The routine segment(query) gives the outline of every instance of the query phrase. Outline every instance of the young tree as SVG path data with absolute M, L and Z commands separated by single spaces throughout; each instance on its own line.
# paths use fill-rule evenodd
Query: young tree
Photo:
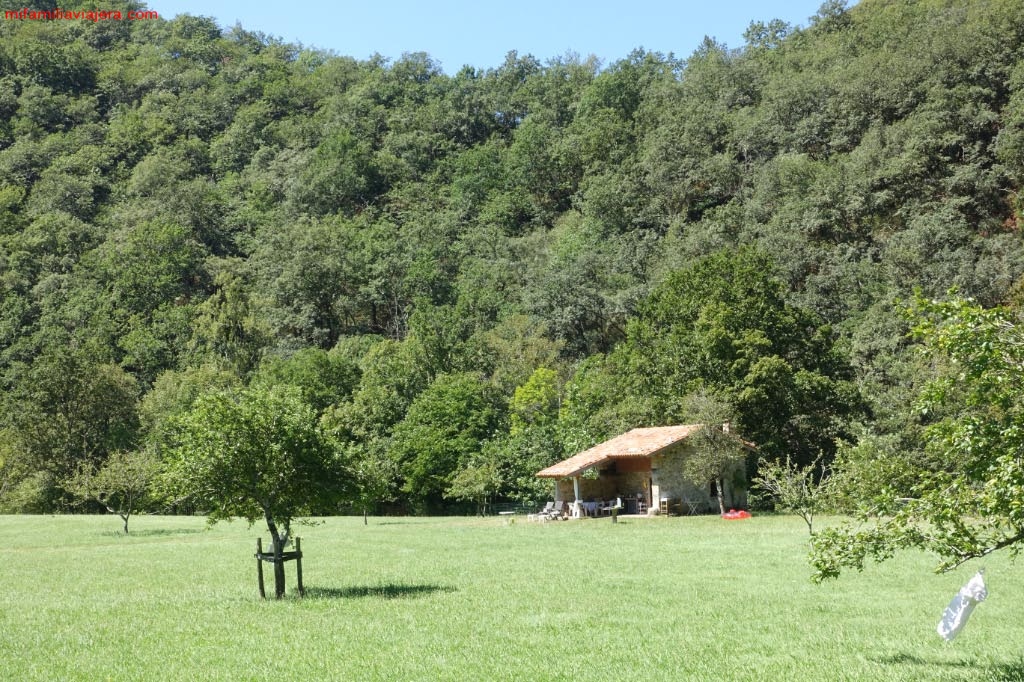
M 400 473 L 399 463 L 387 455 L 386 442 L 379 439 L 372 439 L 365 444 L 349 445 L 350 457 L 357 486 L 357 502 L 362 510 L 364 521 L 364 525 L 368 525 L 368 512 L 379 503 L 394 500 Z
M 732 412 L 728 404 L 701 393 L 687 397 L 687 411 L 691 416 L 688 421 L 703 424 L 701 428 L 686 440 L 692 449 L 683 466 L 684 474 L 692 481 L 714 481 L 721 513 L 725 514 L 724 481 L 743 470 L 745 457 L 742 441 L 727 429 Z
M 937 570 L 948 571 L 970 560 L 1006 548 L 1016 555 L 1024 545 L 1024 407 L 1024 395 L 1019 391 L 1024 379 L 1024 332 L 1018 319 L 1006 308 L 985 309 L 969 300 L 930 301 L 919 298 L 911 311 L 917 335 L 936 364 L 946 371 L 925 390 L 918 407 L 926 417 L 937 412 L 941 417 L 927 427 L 928 456 L 922 460 L 907 459 L 903 463 L 914 479 L 909 498 L 895 499 L 887 486 L 861 501 L 860 523 L 875 520 L 863 530 L 850 525 L 818 532 L 813 541 L 812 562 L 817 580 L 837 577 L 845 567 L 861 570 L 868 559 L 879 561 L 890 558 L 898 550 L 911 547 L 927 549 L 942 558 Z
M 693 450 L 684 463 L 683 471 L 688 478 L 694 481 L 714 481 L 721 514 L 726 513 L 724 493 L 725 489 L 724 483 L 726 479 L 733 477 L 743 469 L 744 453 L 738 438 L 724 431 L 721 424 L 705 424 L 701 429 L 687 439 Z
M 471 501 L 477 505 L 477 513 L 482 516 L 486 514 L 489 506 L 495 495 L 500 489 L 503 483 L 498 461 L 493 457 L 487 457 L 485 453 L 475 457 L 463 468 L 453 475 L 449 486 L 444 493 L 447 498 Z
M 209 523 L 241 516 L 251 523 L 263 517 L 271 536 L 275 563 L 275 593 L 279 599 L 286 588 L 281 554 L 290 533 L 291 523 L 297 516 L 333 510 L 336 503 L 348 493 L 349 482 L 342 459 L 318 426 L 315 411 L 302 401 L 295 389 L 250 389 L 235 393 L 214 393 L 200 398 L 190 410 L 176 420 L 176 446 L 168 453 L 169 465 L 166 480 L 169 489 L 180 498 L 188 497 L 207 509 Z
M 74 475 L 65 482 L 64 488 L 83 501 L 96 501 L 110 513 L 118 515 L 122 520 L 125 534 L 129 534 L 129 520 L 132 514 L 144 508 L 161 469 L 161 462 L 155 454 L 144 450 L 131 451 L 116 451 L 98 468 L 90 464 L 83 464 Z
M 773 499 L 778 509 L 797 514 L 805 521 L 810 535 L 814 535 L 813 522 L 815 514 L 821 511 L 827 500 L 828 491 L 827 478 L 823 475 L 819 477 L 818 472 L 821 457 L 805 467 L 792 463 L 788 456 L 785 463 L 760 458 L 758 464 L 758 475 L 753 482 L 757 488 Z

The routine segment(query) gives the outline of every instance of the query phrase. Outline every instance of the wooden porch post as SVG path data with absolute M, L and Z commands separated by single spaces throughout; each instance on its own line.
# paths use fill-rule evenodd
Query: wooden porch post
M 580 478 L 578 475 L 573 478 L 574 488 L 575 501 L 580 501 Z

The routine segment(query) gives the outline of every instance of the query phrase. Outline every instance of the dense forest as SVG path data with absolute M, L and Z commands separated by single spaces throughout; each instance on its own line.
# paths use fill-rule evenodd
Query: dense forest
M 609 65 L 570 54 L 545 60 L 511 52 L 500 67 L 445 74 L 426 53 L 360 61 L 192 16 L 146 21 L 5 20 L 0 29 L 0 512 L 40 512 L 70 508 L 76 475 L 132 453 L 161 461 L 199 398 L 207 394 L 280 394 L 300 402 L 359 483 L 361 508 L 435 512 L 484 498 L 531 501 L 549 492 L 535 471 L 629 427 L 692 422 L 714 404 L 770 460 L 870 462 L 883 478 L 889 460 L 922 456 L 923 416 L 907 407 L 937 369 L 914 351 L 905 310 L 915 293 L 943 298 L 951 289 L 984 305 L 1024 306 L 1021 179 L 1024 175 L 1024 1 L 864 0 L 853 7 L 831 0 L 804 26 L 753 22 L 738 49 L 707 39 L 687 58 L 638 50 Z M 104 0 L 88 8 L 140 9 L 144 4 Z

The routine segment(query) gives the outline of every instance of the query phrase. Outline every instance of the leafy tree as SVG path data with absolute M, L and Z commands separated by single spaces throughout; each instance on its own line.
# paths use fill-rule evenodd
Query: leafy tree
M 693 451 L 686 459 L 683 466 L 683 473 L 692 481 L 714 481 L 720 513 L 725 514 L 725 482 L 729 481 L 734 487 L 743 480 L 745 453 L 738 437 L 724 432 L 721 425 L 713 424 L 705 424 L 699 430 L 688 437 L 687 442 Z
M 370 203 L 382 188 L 382 179 L 374 163 L 368 142 L 349 130 L 342 128 L 331 132 L 317 148 L 306 168 L 300 183 L 296 183 L 295 200 L 298 206 L 315 215 L 325 215 L 336 212 L 350 215 Z
M 551 339 L 544 323 L 525 315 L 507 316 L 480 336 L 487 356 L 493 365 L 491 380 L 504 392 L 511 392 L 528 380 L 538 367 L 557 367 L 565 343 Z
M 401 422 L 412 401 L 428 385 L 428 378 L 419 360 L 420 350 L 415 342 L 408 339 L 402 342 L 377 339 L 365 352 L 358 363 L 362 372 L 359 384 L 351 399 L 325 411 L 324 424 L 333 437 L 343 442 L 369 441 L 390 436 L 397 423 Z
M 214 393 L 201 397 L 190 410 L 176 420 L 175 447 L 166 453 L 168 464 L 165 481 L 168 491 L 178 499 L 189 498 L 207 510 L 209 523 L 241 516 L 251 524 L 262 517 L 271 536 L 275 562 L 275 593 L 280 598 L 285 590 L 284 567 L 280 559 L 294 519 L 302 515 L 331 511 L 349 492 L 352 482 L 338 453 L 317 425 L 316 415 L 294 390 L 278 389 L 264 390 L 250 389 L 236 393 Z
M 57 483 L 53 475 L 42 468 L 22 450 L 16 433 L 10 429 L 1 429 L 0 434 L 0 457 L 4 458 L 0 471 L 0 509 L 5 513 L 44 513 L 52 510 L 54 493 Z
M 82 501 L 98 503 L 110 513 L 118 515 L 122 519 L 125 535 L 129 533 L 129 520 L 132 514 L 144 509 L 147 505 L 162 466 L 158 457 L 149 450 L 116 451 L 98 468 L 88 464 L 82 465 L 74 475 L 63 484 L 65 488 Z
M 609 350 L 621 337 L 624 312 L 611 295 L 620 279 L 631 280 L 626 275 L 642 268 L 645 259 L 636 257 L 636 252 L 619 264 L 610 252 L 614 243 L 603 232 L 599 222 L 584 218 L 576 213 L 567 213 L 544 239 L 548 252 L 528 273 L 529 284 L 523 294 L 527 310 L 545 323 L 549 336 L 559 341 L 571 352 L 578 356 Z
M 558 377 L 556 372 L 547 368 L 539 367 L 524 384 L 516 389 L 509 405 L 510 419 L 510 432 L 513 436 L 531 427 L 543 427 L 553 425 L 558 416 L 559 394 Z
M 565 387 L 565 397 L 559 412 L 558 431 L 566 452 L 578 452 L 639 425 L 649 425 L 667 417 L 658 413 L 648 395 L 631 391 L 622 378 L 622 372 L 612 356 L 594 355 L 581 362 Z
M 273 356 L 265 358 L 252 384 L 270 387 L 288 385 L 298 388 L 304 401 L 320 413 L 332 405 L 337 405 L 350 396 L 358 384 L 361 373 L 356 363 L 340 354 L 332 353 L 315 348 L 303 348 L 287 358 Z
M 133 374 L 146 386 L 150 386 L 162 372 L 179 368 L 187 362 L 193 333 L 192 324 L 196 315 L 196 307 L 179 298 L 176 303 L 163 303 L 152 311 L 148 322 L 142 314 L 131 315 L 125 324 L 126 331 L 117 341 L 118 349 L 124 352 L 120 365 Z
M 135 410 L 139 387 L 133 378 L 115 365 L 97 362 L 81 349 L 48 349 L 26 372 L 4 403 L 4 417 L 14 436 L 14 450 L 20 463 L 30 471 L 46 472 L 55 486 L 82 466 L 101 465 L 112 452 L 133 448 L 137 436 L 138 420 Z M 39 501 L 47 509 L 58 500 Z M 51 491 L 51 495 L 59 495 L 59 488 Z
M 701 392 L 687 397 L 686 404 L 687 422 L 702 425 L 699 429 L 688 437 L 686 441 L 690 451 L 683 464 L 683 473 L 689 479 L 697 482 L 714 481 L 721 514 L 725 514 L 725 481 L 736 485 L 743 481 L 745 454 L 743 443 L 731 430 L 733 413 L 729 405 Z
M 366 321 L 361 320 L 359 284 L 366 276 L 357 232 L 352 225 L 339 219 L 312 222 L 304 220 L 285 226 L 275 224 L 267 230 L 255 252 L 249 260 L 249 266 L 256 272 L 261 289 L 270 297 L 267 315 L 279 337 L 295 336 L 304 344 L 312 344 L 327 348 L 335 344 L 343 330 L 357 328 Z
M 488 492 L 495 498 L 511 499 L 528 506 L 534 505 L 551 494 L 550 480 L 535 477 L 538 471 L 564 459 L 566 452 L 562 445 L 556 424 L 546 425 L 531 425 L 512 434 L 497 437 L 483 444 L 480 456 L 480 464 L 488 466 L 492 477 L 487 480 L 491 488 Z
M 398 462 L 389 456 L 385 447 L 386 441 L 374 439 L 367 443 L 349 445 L 350 451 L 349 457 L 358 488 L 357 501 L 364 518 L 364 525 L 368 524 L 368 513 L 378 505 L 395 499 L 401 472 Z
M 191 409 L 197 400 L 204 394 L 241 389 L 242 383 L 238 376 L 232 372 L 223 370 L 213 365 L 192 366 L 182 370 L 165 372 L 158 377 L 151 389 L 140 401 L 138 412 L 141 429 L 147 447 L 157 449 L 164 448 L 174 431 L 173 420 Z
M 469 332 L 467 322 L 454 306 L 435 306 L 422 299 L 417 301 L 409 322 L 409 340 L 413 341 L 421 351 L 419 364 L 428 375 L 434 377 L 443 374 L 449 374 L 472 369 L 473 360 L 470 356 L 473 346 L 466 343 Z
M 839 511 L 854 514 L 862 512 L 872 499 L 896 500 L 910 498 L 918 481 L 917 476 L 918 469 L 931 467 L 932 456 L 924 451 L 924 443 L 908 437 L 906 433 L 878 433 L 861 425 L 854 440 L 839 442 L 836 458 L 829 467 L 830 475 L 828 482 L 830 503 Z M 907 418 L 918 421 L 920 414 L 909 414 Z M 902 406 L 904 411 L 914 400 L 909 398 Z
M 715 254 L 671 274 L 642 305 L 627 329 L 627 340 L 612 353 L 610 361 L 623 386 L 618 390 L 648 403 L 647 413 L 661 422 L 676 422 L 685 416 L 687 395 L 703 391 L 728 404 L 735 413 L 737 429 L 770 458 L 789 453 L 800 463 L 812 461 L 820 447 L 843 433 L 846 419 L 861 407 L 856 390 L 848 381 L 851 369 L 833 344 L 833 333 L 810 312 L 786 303 L 782 282 L 773 275 L 772 262 L 761 252 L 746 249 Z
M 476 505 L 478 514 L 482 516 L 487 514 L 488 509 L 494 497 L 502 487 L 502 481 L 497 463 L 492 459 L 479 456 L 472 459 L 452 477 L 449 485 L 444 493 L 445 497 L 452 499 L 471 501 Z
M 403 490 L 422 505 L 438 502 L 456 474 L 469 464 L 473 455 L 479 452 L 482 443 L 495 433 L 503 417 L 503 405 L 491 386 L 471 373 L 440 376 L 412 402 L 404 419 L 396 426 L 393 435 L 392 454 L 401 464 L 405 482 Z
M 807 524 L 809 534 L 814 535 L 813 523 L 814 517 L 828 506 L 829 480 L 819 472 L 820 459 L 804 467 L 793 464 L 788 457 L 784 463 L 761 458 L 758 462 L 758 475 L 753 481 L 756 488 L 773 500 L 777 509 L 796 514 Z
M 536 472 L 562 459 L 564 450 L 558 421 L 562 382 L 555 370 L 539 366 L 522 385 L 516 388 L 509 403 L 509 430 L 484 443 L 480 453 L 472 458 L 471 465 L 459 473 L 457 483 L 463 485 L 461 499 L 474 499 L 481 505 L 497 497 L 516 500 L 524 504 L 532 504 L 549 494 L 549 482 L 535 477 Z
M 887 560 L 899 549 L 914 547 L 928 550 L 940 556 L 939 570 L 950 570 L 970 560 L 1007 548 L 1015 555 L 1024 545 L 1024 472 L 1019 461 L 1024 444 L 1024 404 L 1018 387 L 1024 378 L 1024 339 L 1018 318 L 1006 308 L 986 309 L 969 300 L 933 301 L 919 298 L 912 309 L 915 333 L 934 362 L 947 369 L 922 393 L 918 407 L 926 416 L 935 412 L 939 417 L 926 428 L 929 458 L 923 461 L 904 460 L 908 478 L 914 479 L 907 498 L 893 498 L 889 487 L 882 487 L 861 499 L 861 517 L 875 519 L 866 529 L 846 527 L 825 529 L 814 537 L 812 561 L 817 579 L 837 577 L 845 567 L 861 570 L 867 560 Z
M 226 270 L 217 274 L 215 281 L 215 291 L 198 307 L 198 314 L 193 327 L 192 347 L 200 358 L 208 358 L 244 377 L 257 366 L 263 351 L 269 340 L 267 327 L 253 314 L 250 292 L 239 276 Z

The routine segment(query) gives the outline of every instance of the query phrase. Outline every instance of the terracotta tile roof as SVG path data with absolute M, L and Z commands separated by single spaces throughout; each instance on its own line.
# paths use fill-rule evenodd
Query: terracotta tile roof
M 574 456 L 538 472 L 535 476 L 550 478 L 563 478 L 575 476 L 585 470 L 612 458 L 639 457 L 649 457 L 683 440 L 701 428 L 702 424 L 692 424 L 661 427 L 638 428 L 601 443 Z

